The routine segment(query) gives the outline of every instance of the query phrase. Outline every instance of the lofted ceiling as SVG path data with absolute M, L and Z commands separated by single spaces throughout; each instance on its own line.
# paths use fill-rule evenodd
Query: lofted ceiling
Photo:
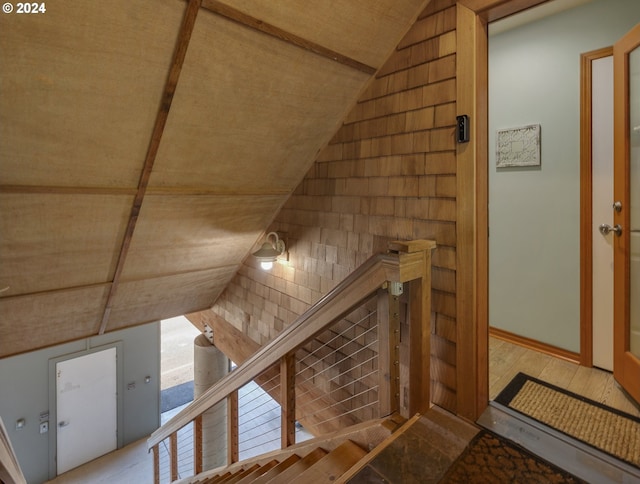
M 46 13 L 0 15 L 0 348 L 1 357 L 211 307 L 339 125 L 375 72 L 379 69 L 429 0 L 107 0 L 46 2 Z

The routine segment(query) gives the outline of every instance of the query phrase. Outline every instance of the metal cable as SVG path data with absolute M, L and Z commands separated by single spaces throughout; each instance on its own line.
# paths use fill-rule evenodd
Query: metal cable
M 334 389 L 327 393 L 329 395 L 348 386 L 353 384 L 358 383 L 362 380 L 378 372 L 380 370 L 376 369 L 357 379 L 354 380 Z M 307 400 L 304 405 L 301 405 L 297 407 L 300 410 L 310 405 L 314 402 L 326 396 L 323 394 L 311 400 Z M 309 391 L 301 395 L 304 395 L 311 392 Z M 355 397 L 354 394 L 351 398 Z M 337 375 L 342 376 L 343 374 Z
M 303 385 L 309 381 L 328 371 L 344 362 L 346 360 L 369 348 L 370 346 L 379 342 L 375 340 L 366 346 L 362 347 L 358 350 L 350 355 L 346 355 L 341 359 L 335 363 L 320 370 L 321 371 L 314 372 L 312 376 L 301 381 L 296 382 L 297 385 Z M 296 376 L 300 375 L 311 367 L 308 367 L 303 370 L 297 373 L 296 372 Z M 362 364 L 351 367 L 356 368 Z M 309 392 L 304 393 L 299 395 L 302 396 Z M 332 354 L 338 352 L 336 349 Z M 377 358 L 377 354 L 376 356 L 371 358 Z

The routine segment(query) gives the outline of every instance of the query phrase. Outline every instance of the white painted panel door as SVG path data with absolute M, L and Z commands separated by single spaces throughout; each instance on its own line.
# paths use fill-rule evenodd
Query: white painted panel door
M 593 290 L 592 307 L 593 329 L 593 365 L 609 371 L 613 371 L 613 252 L 614 232 L 604 235 L 599 230 L 599 225 L 605 223 L 613 226 L 613 212 L 612 208 L 613 190 L 613 55 L 592 61 L 592 68 L 592 200 L 592 278 Z
M 58 475 L 114 450 L 117 448 L 117 398 L 116 375 L 116 347 L 89 354 L 56 364 L 57 420 L 57 471 Z

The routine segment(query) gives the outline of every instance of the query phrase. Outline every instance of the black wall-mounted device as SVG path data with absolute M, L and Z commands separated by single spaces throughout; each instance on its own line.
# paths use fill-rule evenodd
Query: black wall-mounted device
M 456 129 L 456 135 L 458 143 L 469 142 L 469 115 L 461 115 L 456 117 L 457 122 Z

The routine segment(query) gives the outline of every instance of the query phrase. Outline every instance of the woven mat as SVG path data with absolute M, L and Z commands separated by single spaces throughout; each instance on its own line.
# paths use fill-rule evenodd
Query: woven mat
M 598 449 L 634 466 L 640 468 L 640 419 L 524 374 L 520 372 L 498 396 L 495 401 L 519 412 L 582 442 Z

